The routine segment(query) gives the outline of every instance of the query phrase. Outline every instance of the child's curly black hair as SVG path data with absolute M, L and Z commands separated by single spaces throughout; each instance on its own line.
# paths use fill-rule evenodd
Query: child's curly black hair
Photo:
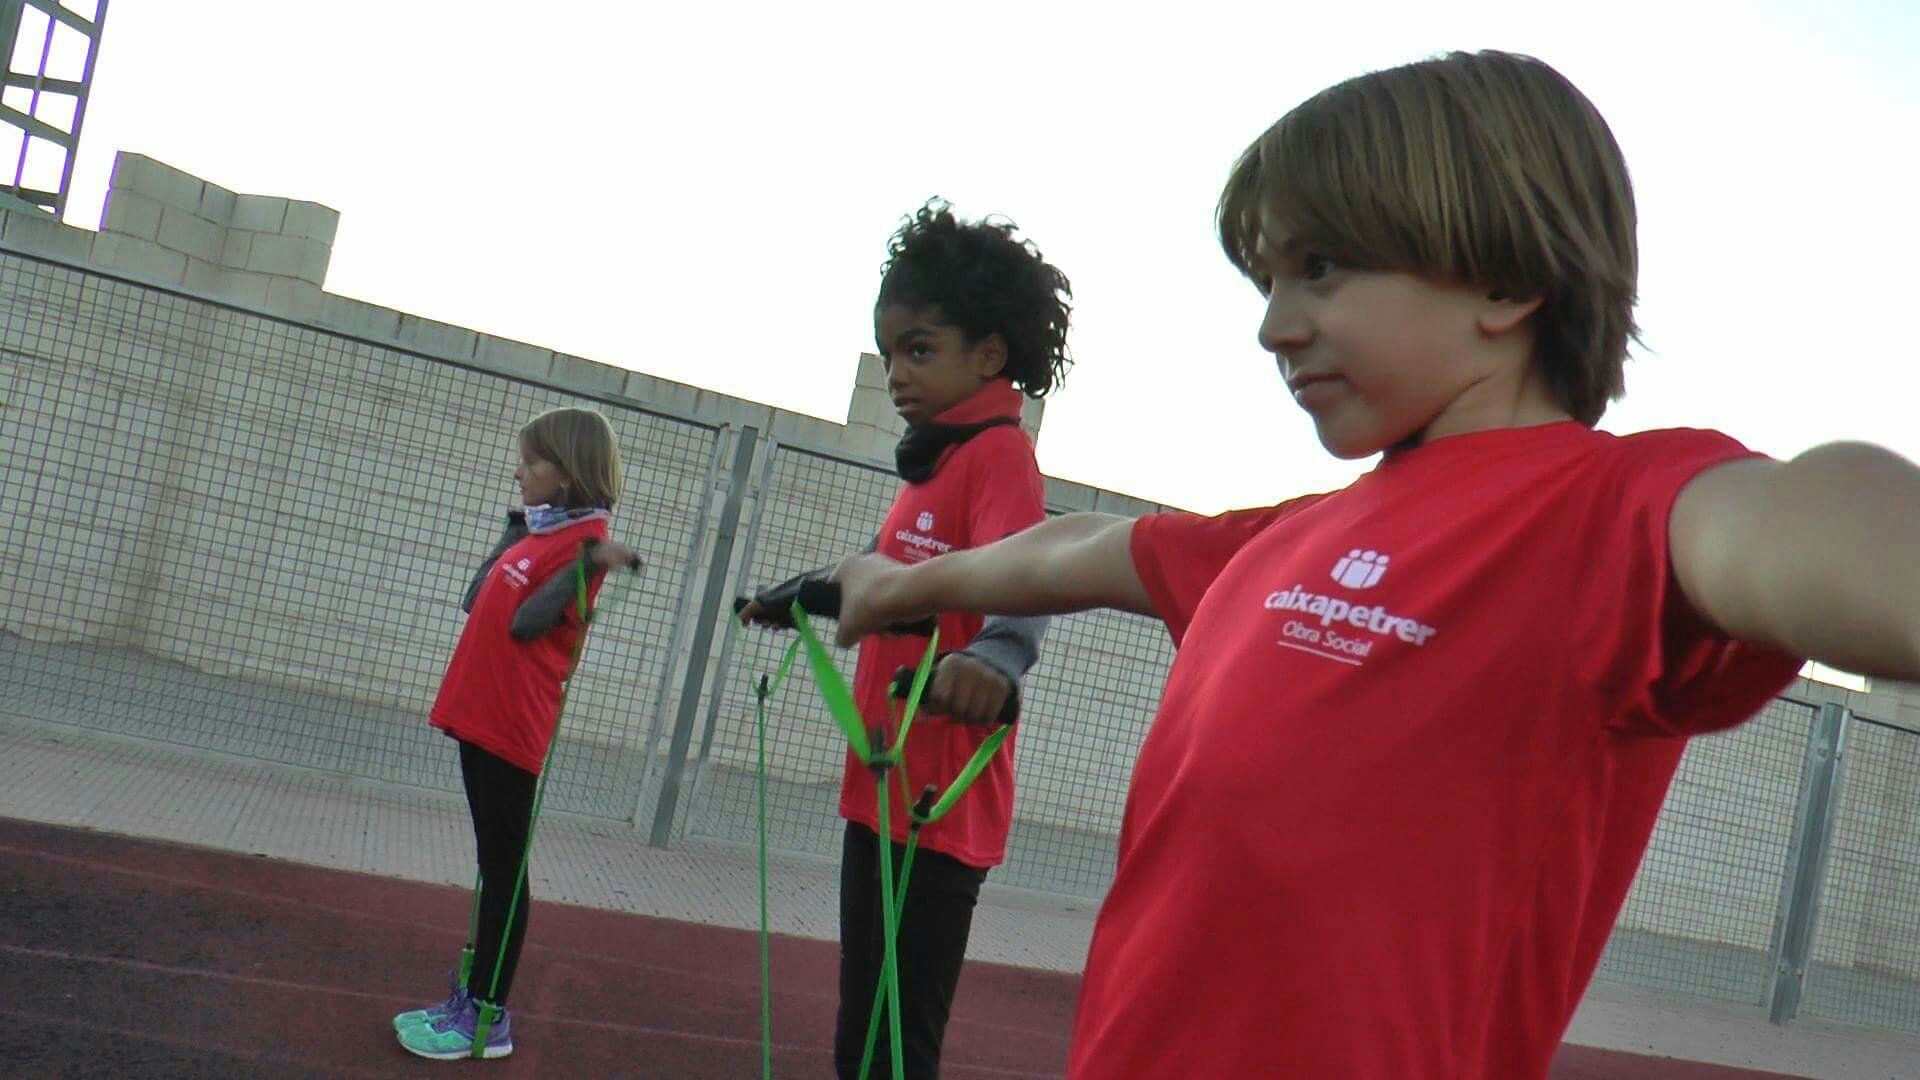
M 969 346 L 994 333 L 1000 334 L 1008 349 L 1004 374 L 1029 397 L 1041 398 L 1059 385 L 1072 363 L 1066 343 L 1071 311 L 1071 285 L 1066 275 L 1046 261 L 1032 241 L 1015 239 L 1016 226 L 1010 221 L 988 219 L 967 223 L 956 218 L 945 201 L 935 196 L 908 218 L 891 238 L 875 310 L 894 305 L 917 310 L 937 310 L 941 321 L 960 329 Z

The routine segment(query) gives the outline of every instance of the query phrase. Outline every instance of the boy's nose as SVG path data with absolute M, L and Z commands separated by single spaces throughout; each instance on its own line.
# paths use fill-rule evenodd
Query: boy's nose
M 1269 302 L 1258 332 L 1259 345 L 1266 351 L 1278 355 L 1301 349 L 1312 340 L 1312 327 L 1297 305 L 1287 302 L 1277 290 Z

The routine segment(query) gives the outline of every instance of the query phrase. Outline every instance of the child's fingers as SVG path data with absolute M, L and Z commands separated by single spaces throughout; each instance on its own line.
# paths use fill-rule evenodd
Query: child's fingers
M 605 542 L 598 550 L 604 568 L 610 570 L 624 568 L 636 574 L 643 568 L 643 562 L 636 550 L 617 542 Z
M 964 724 L 982 724 L 990 722 L 999 713 L 999 705 L 993 690 L 976 684 L 970 684 L 960 691 L 949 704 L 946 710 L 947 716 Z
M 990 723 L 998 718 L 1010 688 L 1004 676 L 981 662 L 961 654 L 953 654 L 941 659 L 930 685 L 933 710 L 963 723 L 976 724 Z
M 945 670 L 947 666 L 944 661 L 936 665 L 922 693 L 922 708 L 930 712 L 952 716 L 953 708 L 951 680 Z
M 760 603 L 750 600 L 738 610 L 737 617 L 742 624 L 774 629 L 791 629 L 790 624 Z

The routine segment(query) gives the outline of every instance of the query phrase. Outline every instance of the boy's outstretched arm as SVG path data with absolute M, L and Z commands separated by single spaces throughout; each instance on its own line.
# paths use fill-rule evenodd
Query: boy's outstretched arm
M 946 554 L 917 564 L 904 565 L 878 555 L 862 555 L 845 560 L 833 574 L 843 591 L 837 639 L 844 647 L 884 627 L 942 612 L 972 612 L 1007 615 L 1044 615 L 1105 608 L 1152 614 L 1152 604 L 1134 564 L 1131 548 L 1132 518 L 1101 513 L 1075 513 L 1052 518 L 990 545 Z
M 1674 572 L 1687 598 L 1718 627 L 1735 638 L 1760 642 L 1848 671 L 1906 680 L 1920 679 L 1920 468 L 1889 451 L 1865 443 L 1836 443 L 1815 448 L 1786 463 L 1750 459 L 1705 470 L 1680 493 L 1669 523 Z

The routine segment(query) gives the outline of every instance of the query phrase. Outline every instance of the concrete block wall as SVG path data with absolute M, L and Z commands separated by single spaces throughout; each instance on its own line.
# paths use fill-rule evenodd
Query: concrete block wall
M 340 215 L 319 203 L 270 196 L 238 194 L 143 155 L 121 152 L 116 157 L 99 231 L 92 237 L 88 257 L 92 263 L 161 284 L 176 285 L 298 319 L 314 319 L 321 311 L 323 286 Z
M 0 493 L 9 521 L 61 521 L 60 530 L 21 529 L 0 550 L 0 574 L 10 584 L 3 628 L 35 640 L 137 644 L 132 627 L 141 600 L 142 562 L 157 547 L 150 542 L 165 508 L 166 453 L 160 449 L 172 444 L 170 411 L 162 401 L 179 359 L 191 354 L 203 332 L 196 317 L 150 323 L 127 293 L 66 274 L 13 282 L 0 292 L 0 324 L 8 333 L 0 355 L 0 462 Z M 86 252 L 55 223 L 35 212 L 0 214 L 0 236 L 8 245 L 36 239 L 56 253 Z

